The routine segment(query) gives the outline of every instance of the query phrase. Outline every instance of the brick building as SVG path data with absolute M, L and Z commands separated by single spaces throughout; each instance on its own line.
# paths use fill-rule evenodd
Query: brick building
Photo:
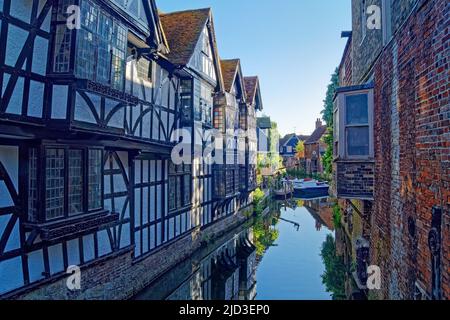
M 369 292 L 369 297 L 388 299 L 450 299 L 450 287 L 449 213 L 450 205 L 450 144 L 449 57 L 449 2 L 444 0 L 370 0 L 366 1 L 352 0 L 352 31 L 343 33 L 348 40 L 339 71 L 340 87 L 337 91 L 335 103 L 335 133 L 334 189 L 347 216 L 357 216 L 363 224 L 357 234 L 350 233 L 353 245 L 357 251 L 354 255 L 357 264 L 358 278 L 368 278 L 363 266 L 377 265 L 381 268 L 382 290 Z M 382 18 L 377 20 L 378 11 Z
M 315 130 L 308 139 L 305 140 L 304 145 L 305 150 L 306 170 L 307 174 L 312 174 L 323 173 L 322 158 L 326 150 L 326 145 L 323 138 L 327 131 L 327 126 L 323 125 L 321 120 L 317 118 L 316 123 Z

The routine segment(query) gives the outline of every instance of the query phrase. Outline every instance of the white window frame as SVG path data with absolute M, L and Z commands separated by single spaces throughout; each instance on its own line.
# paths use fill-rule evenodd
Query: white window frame
M 362 90 L 347 91 L 338 93 L 335 105 L 334 112 L 338 118 L 338 124 L 335 128 L 334 137 L 335 135 L 335 147 L 337 141 L 337 149 L 334 156 L 335 158 L 353 160 L 366 160 L 374 158 L 374 130 L 373 126 L 374 122 L 374 116 L 373 112 L 374 108 L 374 98 L 373 89 L 360 89 Z M 346 120 L 346 97 L 356 95 L 360 95 L 362 94 L 366 94 L 368 99 L 368 116 L 369 138 L 369 155 L 348 155 L 347 127 Z

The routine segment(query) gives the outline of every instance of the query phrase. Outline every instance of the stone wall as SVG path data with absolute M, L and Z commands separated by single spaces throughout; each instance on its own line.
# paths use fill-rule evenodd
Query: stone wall
M 377 60 L 374 70 L 375 88 L 374 119 L 375 143 L 375 198 L 371 226 L 371 263 L 379 265 L 382 270 L 383 287 L 377 298 L 402 299 L 412 299 L 416 284 L 420 284 L 429 295 L 432 287 L 431 254 L 428 244 L 428 237 L 431 227 L 431 215 L 434 205 L 443 209 L 441 268 L 442 275 L 441 284 L 443 298 L 450 299 L 449 250 L 450 170 L 450 111 L 448 61 L 450 51 L 448 34 L 449 16 L 449 7 L 446 0 L 427 0 L 420 3 Z M 407 5 L 397 16 L 406 16 Z
M 8 297 L 12 299 L 39 300 L 41 299 L 62 300 L 68 299 L 73 300 L 108 300 L 129 299 L 141 291 L 157 278 L 179 263 L 187 259 L 194 253 L 210 241 L 214 241 L 245 222 L 253 211 L 251 206 L 241 210 L 238 214 L 227 217 L 202 230 L 196 229 L 191 233 L 173 243 L 168 244 L 144 259 L 133 261 L 133 250 L 126 250 L 119 254 L 92 265 L 87 266 L 81 270 L 81 290 L 72 292 L 66 288 L 67 275 L 63 276 L 50 282 L 43 283 L 38 286 Z

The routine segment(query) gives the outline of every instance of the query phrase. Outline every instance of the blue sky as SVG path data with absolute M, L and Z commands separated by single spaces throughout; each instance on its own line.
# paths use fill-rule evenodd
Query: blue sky
M 263 113 L 270 116 L 277 123 L 282 134 L 293 132 L 309 134 L 314 130 L 315 119 L 320 117 L 327 85 L 334 70 L 339 64 L 345 45 L 345 39 L 340 39 L 340 31 L 351 30 L 351 0 L 175 0 L 157 0 L 158 8 L 165 12 L 196 8 L 212 7 L 217 38 L 221 58 L 240 58 L 244 74 L 249 76 L 256 75 L 260 77 L 264 108 Z

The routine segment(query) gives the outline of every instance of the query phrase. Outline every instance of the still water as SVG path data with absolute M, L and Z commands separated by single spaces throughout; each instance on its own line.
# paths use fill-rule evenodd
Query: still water
M 330 300 L 331 296 L 323 283 L 322 276 L 326 272 L 321 254 L 325 242 L 333 237 L 332 215 L 327 199 L 307 201 L 296 200 L 288 203 L 273 201 L 268 212 L 264 215 L 230 233 L 219 241 L 201 250 L 189 259 L 175 267 L 138 295 L 135 299 L 146 300 L 255 300 L 276 300 L 280 299 L 295 300 Z

